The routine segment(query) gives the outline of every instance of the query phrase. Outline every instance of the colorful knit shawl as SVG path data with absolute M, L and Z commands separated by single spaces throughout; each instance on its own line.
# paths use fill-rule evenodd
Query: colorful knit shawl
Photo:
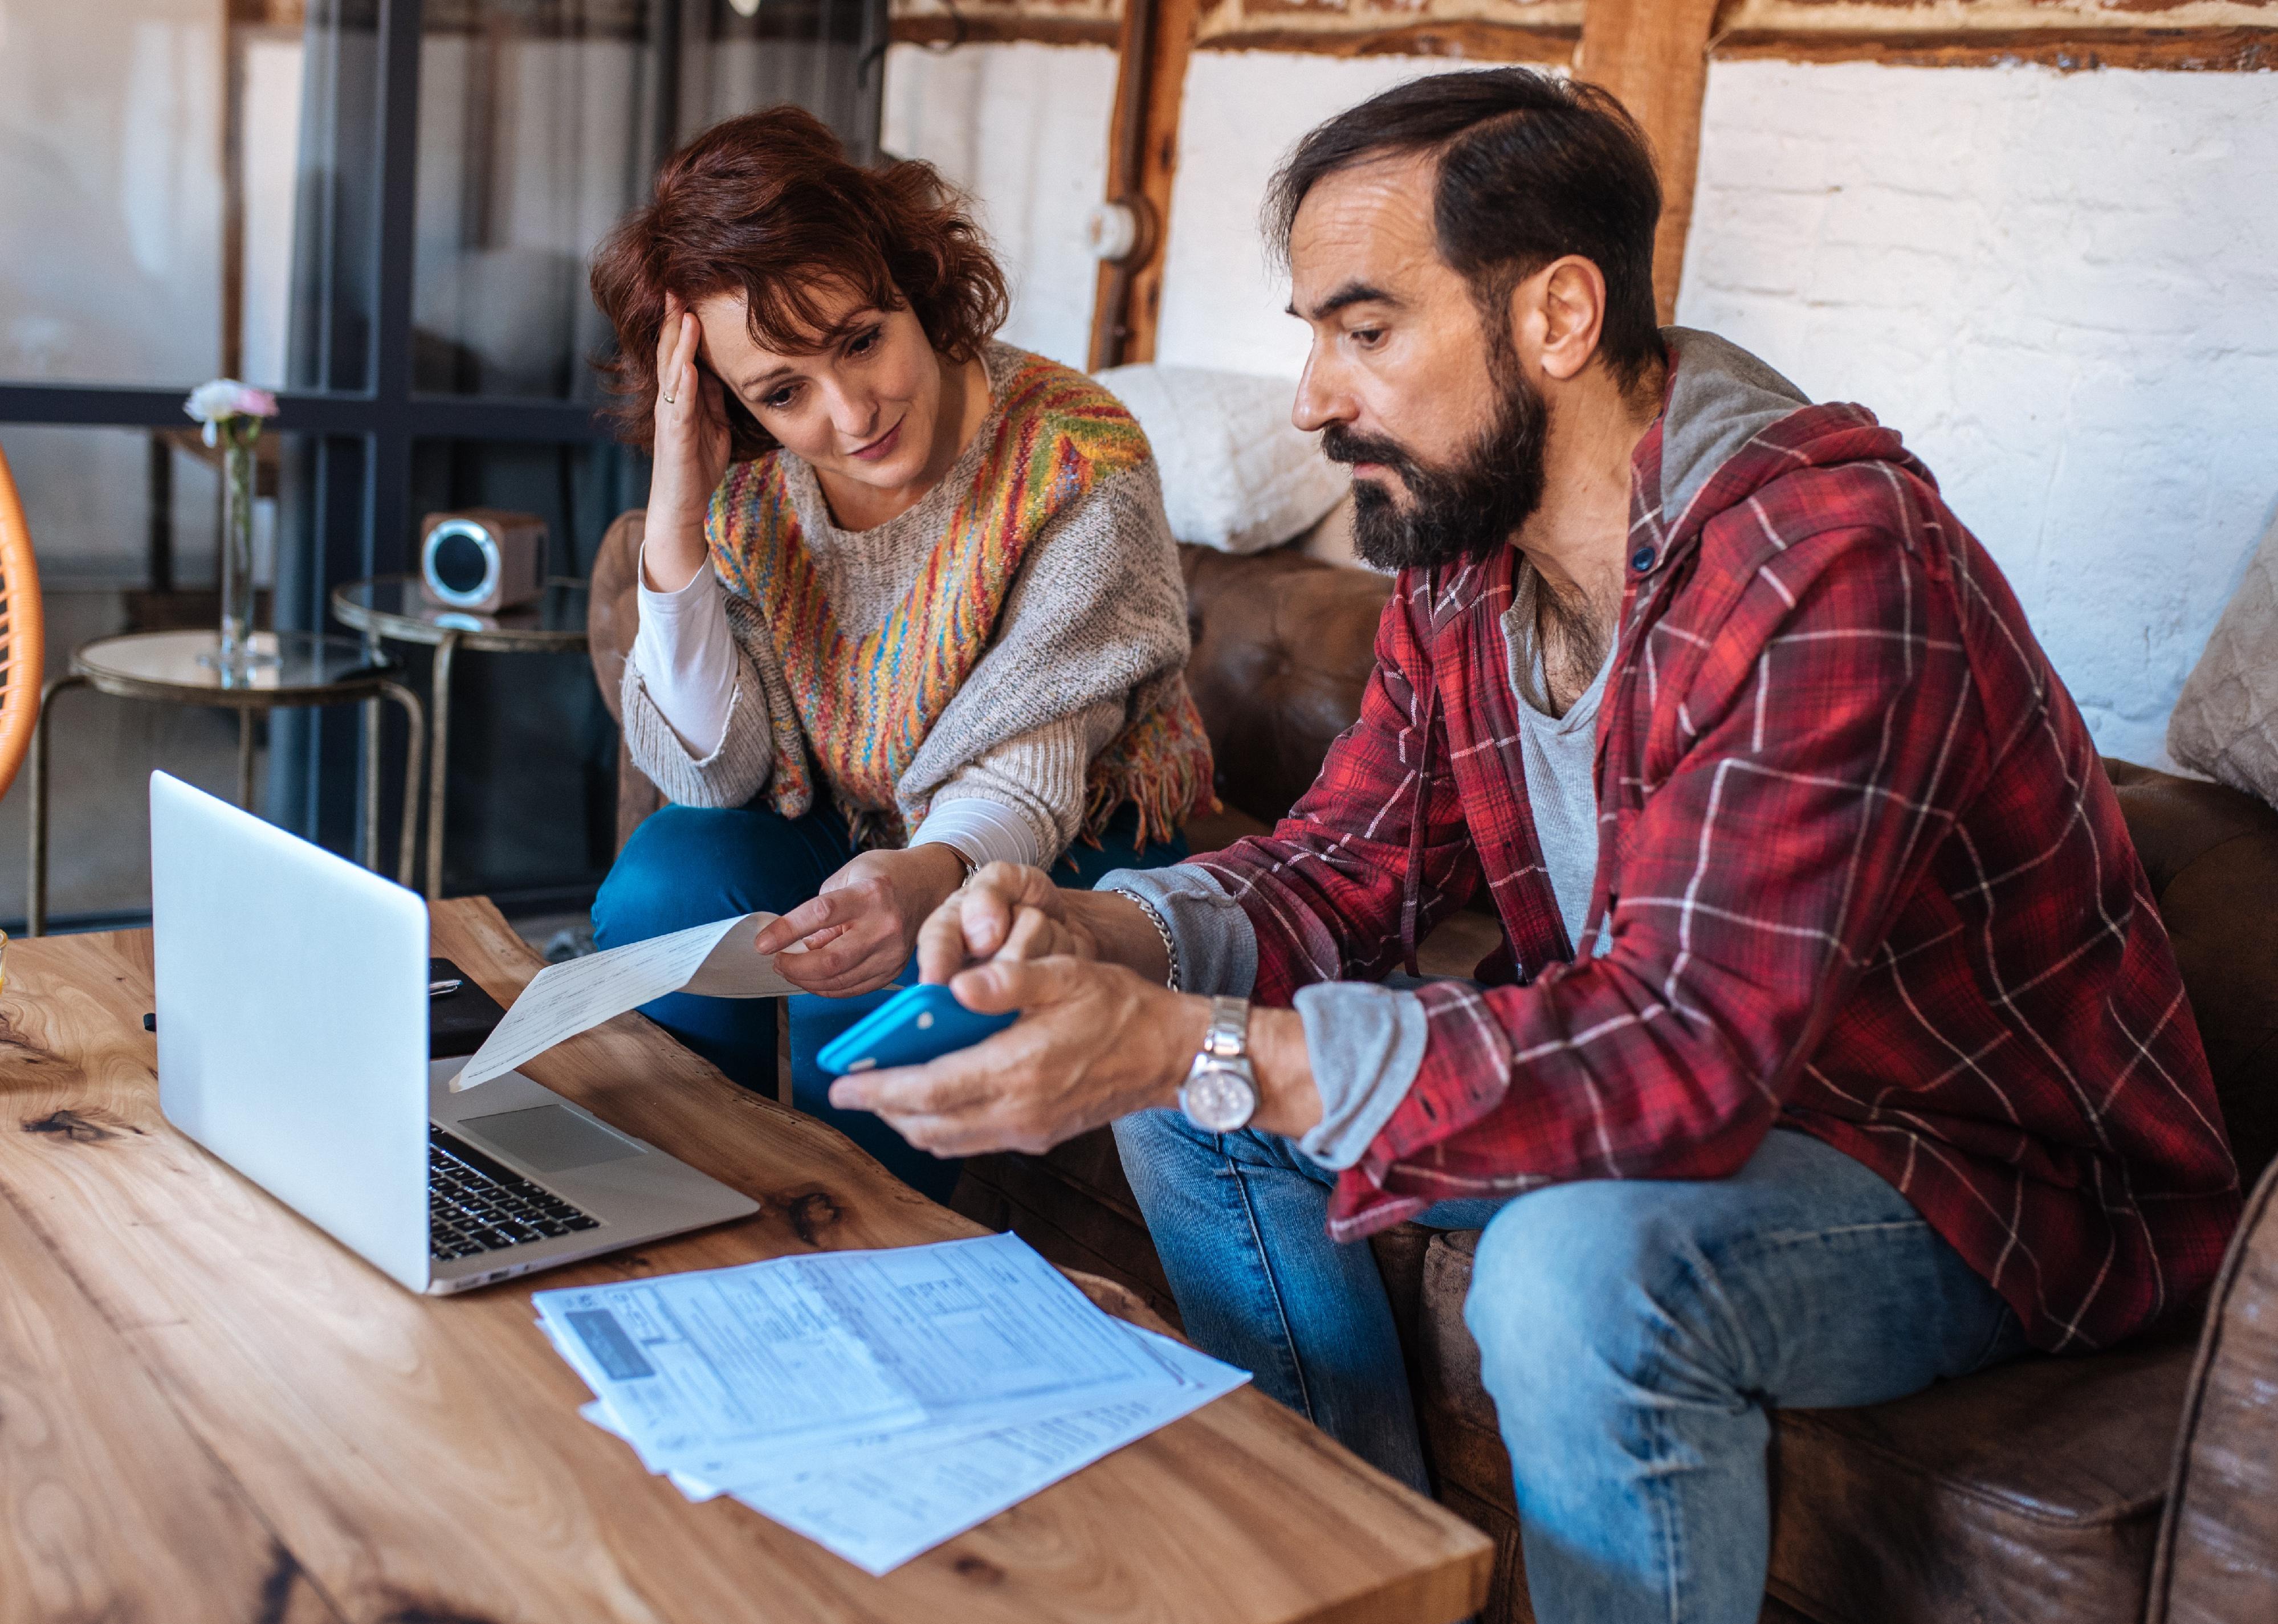
M 1087 376 L 1032 355 L 1011 377 L 970 485 L 911 587 L 878 629 L 855 638 L 841 631 L 816 575 L 776 453 L 732 466 L 713 499 L 707 532 L 718 573 L 753 606 L 767 630 L 798 718 L 796 733 L 775 717 L 770 799 L 784 816 L 803 816 L 814 800 L 809 751 L 860 839 L 898 846 L 907 836 L 896 788 L 923 741 L 986 652 L 1028 547 L 1059 509 L 1151 454 L 1128 411 Z M 1082 836 L 1092 844 L 1121 804 L 1137 805 L 1140 845 L 1176 835 L 1190 814 L 1212 806 L 1211 747 L 1181 672 L 1150 682 L 1134 698 L 1134 720 L 1089 765 Z

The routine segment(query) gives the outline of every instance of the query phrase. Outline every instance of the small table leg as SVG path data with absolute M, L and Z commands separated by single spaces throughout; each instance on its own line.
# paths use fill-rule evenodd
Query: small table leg
M 44 934 L 47 908 L 50 728 L 47 719 L 51 703 L 64 690 L 89 685 L 85 678 L 70 675 L 48 682 L 42 691 L 32 747 L 29 858 L 27 937 L 39 937 Z
M 408 888 L 413 884 L 417 848 L 417 794 L 424 729 L 419 698 L 406 687 L 391 681 L 382 684 L 382 691 L 403 709 L 408 728 L 401 827 L 399 843 L 398 882 Z M 367 850 L 377 858 L 376 814 L 368 825 Z M 377 740 L 378 699 L 367 703 L 367 709 L 373 713 L 368 737 Z M 368 791 L 368 805 L 377 813 L 377 787 Z M 368 746 L 373 759 L 368 766 L 376 766 L 377 743 Z M 367 781 L 376 786 L 377 772 L 372 772 Z M 377 868 L 376 860 L 366 865 Z
M 361 708 L 363 722 L 363 769 L 361 865 L 369 870 L 378 872 L 378 828 L 380 743 L 379 732 L 383 713 L 381 701 L 377 698 L 365 701 Z M 363 640 L 368 662 L 376 666 L 385 662 L 378 638 L 368 635 Z
M 429 762 L 426 897 L 432 902 L 440 899 L 443 875 L 444 822 L 447 774 L 447 742 L 452 668 L 462 635 L 455 631 L 445 631 L 437 645 L 433 660 L 430 710 L 432 719 Z
M 238 753 L 238 804 L 240 809 L 249 812 L 253 812 L 256 713 L 252 706 L 241 706 L 239 710 L 240 734 Z

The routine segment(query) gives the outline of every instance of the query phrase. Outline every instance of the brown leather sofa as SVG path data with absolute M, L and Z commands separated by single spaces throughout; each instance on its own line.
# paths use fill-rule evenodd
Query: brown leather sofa
M 2042 1620 L 2075 1624 L 2259 1624 L 2278 1616 L 2278 1173 L 2262 1176 L 2278 1148 L 2278 812 L 2229 789 L 2114 761 L 2107 764 L 2173 938 L 2245 1179 L 2255 1187 L 2239 1239 L 2207 1305 L 2126 1347 L 2091 1357 L 2033 1357 L 1885 1406 L 1779 1414 L 1773 1453 L 1774 1540 L 1766 1619 L 1834 1624 Z M 1387 581 L 1282 549 L 1245 559 L 1185 549 L 1195 652 L 1189 678 L 1217 750 L 1222 814 L 1189 830 L 1198 850 L 1270 822 L 1310 782 L 1328 743 L 1355 715 Z M 1439 1498 L 1497 1538 L 1500 1556 L 1487 1620 L 1528 1620 L 1507 1460 L 1461 1315 L 1476 1236 L 1403 1226 L 1372 1241 L 1396 1309 Z M 1043 1157 L 990 1156 L 969 1163 L 956 1204 L 986 1224 L 1019 1231 L 1049 1256 L 1124 1281 L 1175 1322 L 1176 1313 L 1110 1138 L 1085 1135 Z M 632 629 L 638 514 L 614 526 L 594 569 L 592 638 L 597 680 L 611 708 Z M 1466 974 L 1498 938 L 1491 918 L 1468 912 L 1443 926 L 1421 955 L 1428 970 Z M 644 777 L 622 768 L 620 838 L 656 803 Z

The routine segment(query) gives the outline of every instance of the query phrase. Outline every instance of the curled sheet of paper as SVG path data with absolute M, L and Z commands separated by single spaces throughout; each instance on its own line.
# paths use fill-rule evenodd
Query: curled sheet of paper
M 535 976 L 449 1086 L 455 1093 L 505 1074 L 563 1041 L 669 993 L 684 992 L 707 996 L 740 998 L 790 996 L 801 991 L 776 972 L 773 960 L 752 949 L 756 934 L 778 916 L 757 911 L 547 966 Z

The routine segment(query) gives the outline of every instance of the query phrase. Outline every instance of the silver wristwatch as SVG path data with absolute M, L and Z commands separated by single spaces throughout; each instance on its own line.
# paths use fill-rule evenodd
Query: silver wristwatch
M 1212 998 L 1212 1019 L 1202 1047 L 1178 1093 L 1179 1104 L 1190 1123 L 1204 1132 L 1225 1133 L 1242 1130 L 1254 1116 L 1259 1098 L 1253 1069 L 1247 1053 L 1247 1032 L 1250 1007 L 1245 1000 L 1224 996 Z

